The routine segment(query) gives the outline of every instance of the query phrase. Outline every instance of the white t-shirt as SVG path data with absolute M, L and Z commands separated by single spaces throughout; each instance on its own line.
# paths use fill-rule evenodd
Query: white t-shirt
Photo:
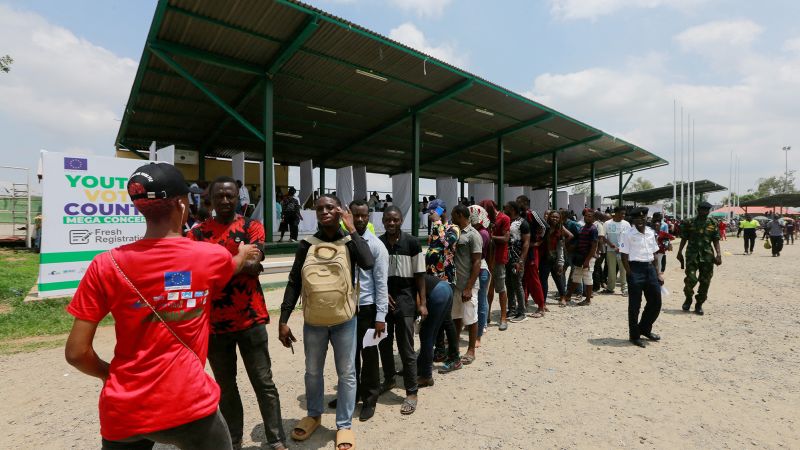
M 605 222 L 606 238 L 607 242 L 614 245 L 616 247 L 618 247 L 620 242 L 620 237 L 623 233 L 632 228 L 630 224 L 624 220 L 619 221 L 621 222 L 616 222 L 612 219 Z M 608 245 L 607 251 L 614 252 L 615 250 Z
M 652 262 L 654 258 L 654 253 L 658 252 L 659 248 L 655 236 L 655 232 L 649 227 L 645 227 L 644 233 L 639 232 L 636 228 L 630 228 L 620 236 L 620 252 L 629 255 L 629 261 L 644 262 Z

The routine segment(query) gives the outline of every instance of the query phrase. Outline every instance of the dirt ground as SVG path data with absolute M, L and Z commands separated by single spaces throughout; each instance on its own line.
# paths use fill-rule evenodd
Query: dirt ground
M 722 243 L 726 256 L 714 275 L 704 318 L 680 311 L 682 275 L 673 254 L 669 255 L 666 284 L 673 294 L 664 298 L 663 309 L 654 329 L 663 339 L 642 350 L 627 343 L 626 300 L 622 295 L 598 295 L 592 306 L 559 308 L 552 304 L 545 319 L 529 319 L 500 333 L 493 323 L 474 364 L 454 373 L 435 376 L 436 386 L 421 390 L 418 412 L 410 416 L 400 416 L 401 389 L 382 395 L 375 417 L 366 423 L 353 422 L 359 449 L 431 448 L 509 449 L 518 448 L 800 448 L 800 318 L 798 314 L 797 273 L 800 244 L 786 247 L 780 258 L 771 258 L 759 240 L 755 256 L 742 256 L 741 240 L 732 239 Z M 61 347 L 0 357 L 0 448 L 17 449 L 99 448 L 97 405 L 99 382 L 77 372 L 65 363 Z M 281 395 L 284 424 L 288 435 L 293 423 L 304 415 L 303 360 L 301 342 L 294 355 L 276 340 L 277 323 L 268 325 L 274 376 Z M 265 436 L 252 390 L 242 368 L 239 381 L 245 407 L 245 448 L 258 450 Z M 323 417 L 323 424 L 306 444 L 289 443 L 292 448 L 333 448 L 335 413 L 329 409 Z M 113 328 L 100 331 L 96 343 L 99 355 L 108 358 L 113 354 Z M 332 360 L 329 356 L 326 379 L 326 400 L 333 398 L 335 382 Z M 301 340 L 301 314 L 295 314 L 290 324 Z M 280 291 L 268 295 L 270 310 L 280 304 Z

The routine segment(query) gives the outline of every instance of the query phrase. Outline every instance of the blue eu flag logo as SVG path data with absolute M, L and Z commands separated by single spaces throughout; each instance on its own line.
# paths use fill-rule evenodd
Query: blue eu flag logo
M 165 290 L 169 291 L 172 290 L 176 290 L 191 289 L 191 271 L 185 271 L 183 272 L 165 272 L 164 277 Z
M 85 158 L 80 158 L 64 157 L 64 170 L 77 170 L 86 171 L 88 168 L 88 160 Z

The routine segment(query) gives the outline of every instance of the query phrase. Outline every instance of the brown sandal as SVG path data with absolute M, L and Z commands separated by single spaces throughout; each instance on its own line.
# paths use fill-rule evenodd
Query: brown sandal
M 291 438 L 297 441 L 303 441 L 308 439 L 319 426 L 321 422 L 321 417 L 317 418 L 307 416 L 297 422 L 291 434 Z M 297 435 L 297 430 L 303 431 L 303 435 Z
M 335 444 L 337 450 L 340 450 L 340 445 L 350 445 L 350 448 L 347 450 L 355 450 L 355 435 L 352 429 L 337 429 Z

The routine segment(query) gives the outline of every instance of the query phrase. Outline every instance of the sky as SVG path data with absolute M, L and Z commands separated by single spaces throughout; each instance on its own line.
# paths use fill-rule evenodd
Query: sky
M 790 170 L 800 167 L 800 20 L 800 2 L 789 0 L 570 0 L 313 0 L 309 3 L 449 62 L 639 146 L 671 162 L 670 166 L 636 173 L 661 187 L 681 171 L 673 152 L 681 143 L 674 140 L 674 103 L 695 123 L 696 177 L 729 185 L 731 153 L 740 159 L 742 193 L 755 188 L 759 178 L 784 174 L 786 155 Z M 115 139 L 155 7 L 156 0 L 0 0 L 0 55 L 9 54 L 16 59 L 9 74 L 0 73 L 0 164 L 35 168 L 39 149 L 113 155 Z M 388 190 L 388 180 L 382 176 L 370 177 L 370 189 Z M 616 179 L 598 183 L 598 193 L 616 194 Z M 432 182 L 425 182 L 420 192 L 433 193 Z M 0 181 L 11 178 L 7 172 L 0 172 Z M 290 171 L 290 182 L 297 178 L 297 170 Z M 794 146 L 787 154 L 782 147 Z

